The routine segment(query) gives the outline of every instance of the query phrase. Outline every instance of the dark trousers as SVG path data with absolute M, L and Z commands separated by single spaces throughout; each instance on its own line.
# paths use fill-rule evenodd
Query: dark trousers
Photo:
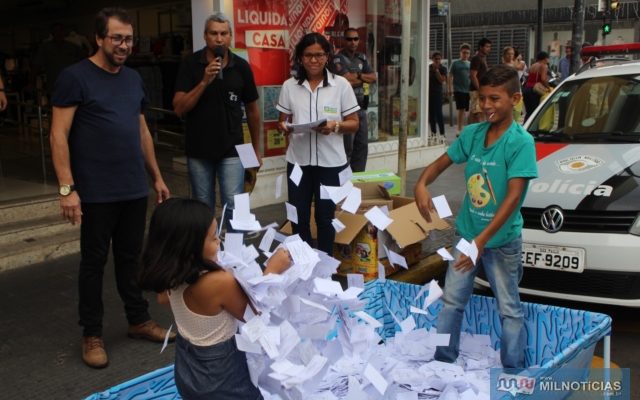
M 442 93 L 432 93 L 429 97 L 429 109 L 428 118 L 431 132 L 435 134 L 436 132 L 436 124 L 440 134 L 443 135 L 445 134 L 444 125 L 444 121 L 442 109 L 443 105 L 443 98 Z
M 365 171 L 368 154 L 368 136 L 367 111 L 362 109 L 358 111 L 359 121 L 359 127 L 357 132 L 353 134 L 347 134 L 343 135 L 346 155 L 353 172 L 361 172 Z
M 288 193 L 289 203 L 297 208 L 298 224 L 292 224 L 293 232 L 299 234 L 302 239 L 311 245 L 312 241 L 310 227 L 311 203 L 315 199 L 314 215 L 317 228 L 317 249 L 332 255 L 335 232 L 332 223 L 336 206 L 331 199 L 322 200 L 320 194 L 320 186 L 339 186 L 339 173 L 347 166 L 334 167 L 302 166 L 303 175 L 298 187 L 288 178 Z M 291 174 L 294 165 L 287 162 L 287 177 Z
M 524 120 L 526 122 L 533 112 L 537 107 L 539 105 L 541 96 L 535 92 L 534 92 L 532 88 L 525 87 L 522 91 L 523 95 L 523 100 L 526 112 Z
M 82 203 L 81 244 L 81 259 L 79 273 L 79 324 L 84 327 L 83 336 L 101 336 L 104 310 L 102 298 L 104 268 L 107 260 L 110 242 L 112 243 L 117 289 L 125 305 L 125 311 L 128 322 L 133 325 L 149 321 L 148 304 L 136 282 L 136 278 L 143 241 L 146 221 L 147 197 L 136 200 L 107 203 Z

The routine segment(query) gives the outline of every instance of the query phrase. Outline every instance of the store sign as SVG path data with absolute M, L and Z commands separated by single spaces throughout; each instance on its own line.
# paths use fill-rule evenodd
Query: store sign
M 288 50 L 289 46 L 288 30 L 247 30 L 245 33 L 245 43 L 247 48 L 263 48 Z

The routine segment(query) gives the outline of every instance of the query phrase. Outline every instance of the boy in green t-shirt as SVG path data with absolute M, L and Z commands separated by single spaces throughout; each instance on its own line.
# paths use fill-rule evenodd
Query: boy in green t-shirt
M 436 360 L 453 363 L 458 357 L 461 324 L 465 307 L 473 291 L 473 283 L 478 267 L 482 265 L 497 301 L 502 322 L 501 349 L 501 360 L 504 368 L 524 368 L 524 352 L 526 341 L 524 326 L 524 313 L 520 303 L 518 287 L 523 271 L 521 260 L 521 231 L 523 224 L 520 208 L 526 195 L 529 179 L 537 177 L 537 169 L 534 143 L 531 135 L 512 119 L 512 109 L 521 97 L 517 72 L 512 66 L 498 65 L 490 69 L 480 80 L 479 100 L 487 121 L 470 125 L 464 128 L 459 137 L 442 156 L 425 168 L 415 187 L 416 202 L 424 218 L 430 222 L 430 211 L 434 209 L 427 187 L 452 163 L 466 163 L 465 178 L 467 189 L 456 223 L 456 245 L 459 239 L 463 238 L 477 247 L 478 253 L 477 260 L 456 250 L 447 270 L 443 300 L 444 306 L 438 317 L 438 333 L 451 333 L 450 346 L 438 346 L 435 355 Z

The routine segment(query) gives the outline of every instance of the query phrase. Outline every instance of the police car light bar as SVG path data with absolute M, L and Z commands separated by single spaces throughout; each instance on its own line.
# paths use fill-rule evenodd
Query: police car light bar
M 580 52 L 581 56 L 591 56 L 600 57 L 606 55 L 638 54 L 640 53 L 640 43 L 628 43 L 626 44 L 621 44 L 598 46 L 589 46 L 582 48 Z

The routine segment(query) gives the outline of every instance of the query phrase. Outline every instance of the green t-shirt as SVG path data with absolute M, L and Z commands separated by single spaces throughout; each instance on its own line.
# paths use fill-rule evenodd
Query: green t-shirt
M 460 59 L 453 62 L 450 69 L 453 79 L 453 91 L 455 92 L 468 93 L 470 84 L 470 61 L 464 61 Z
M 448 149 L 447 154 L 454 163 L 459 164 L 466 162 L 465 179 L 467 190 L 460 211 L 456 220 L 456 228 L 459 234 L 469 241 L 473 240 L 491 221 L 507 193 L 508 180 L 512 178 L 534 178 L 538 176 L 534 142 L 532 136 L 515 121 L 495 143 L 485 149 L 484 144 L 490 122 L 483 122 L 466 126 L 460 136 Z M 485 247 L 490 248 L 501 247 L 520 236 L 523 224 L 520 208 L 527 192 L 528 184 L 524 189 L 517 208 L 504 224 L 488 242 Z

